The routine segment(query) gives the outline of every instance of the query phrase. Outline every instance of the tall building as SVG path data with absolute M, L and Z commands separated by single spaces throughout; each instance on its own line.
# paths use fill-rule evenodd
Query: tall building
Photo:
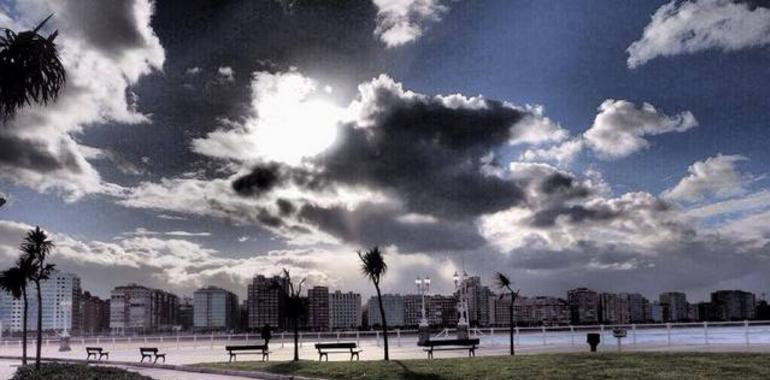
M 179 301 L 178 296 L 159 289 L 154 289 L 153 296 L 154 303 L 155 303 L 152 315 L 154 327 L 156 331 L 172 331 L 178 324 L 178 309 Z
M 655 323 L 659 323 L 664 321 L 663 316 L 663 308 L 661 304 L 657 301 L 654 301 L 650 306 L 650 320 Z
M 284 311 L 286 294 L 285 292 L 288 287 L 288 283 L 286 279 L 280 276 L 275 276 L 268 278 L 262 275 L 258 275 L 253 278 L 252 283 L 248 285 L 247 291 L 248 295 L 247 299 L 249 320 L 248 327 L 251 329 L 259 329 L 266 325 L 270 325 L 273 328 L 284 329 L 288 327 Z
M 193 326 L 194 321 L 193 300 L 192 298 L 187 296 L 182 298 L 182 299 L 179 303 L 177 316 L 179 327 L 180 325 L 181 330 L 186 331 L 190 330 Z
M 116 333 L 132 332 L 137 333 L 152 333 L 160 331 L 169 331 L 177 325 L 178 297 L 162 290 L 149 288 L 135 284 L 129 284 L 114 288 L 111 293 L 110 306 L 110 329 Z
M 54 271 L 47 280 L 41 281 L 42 315 L 42 331 L 61 330 L 66 327 L 70 331 L 79 332 L 82 320 L 80 299 L 81 293 L 80 278 L 74 274 Z M 4 329 L 8 328 L 12 332 L 21 331 L 23 326 L 23 301 L 14 299 L 9 293 L 2 293 L 2 320 Z M 36 305 L 37 291 L 33 285 L 26 289 L 29 302 L 27 326 L 28 331 L 36 331 L 38 311 Z
M 318 286 L 308 289 L 308 326 L 311 330 L 318 331 L 328 331 L 330 328 L 330 297 L 328 287 Z
M 418 326 L 422 317 L 422 296 L 415 294 L 409 294 L 403 296 L 404 304 L 404 326 L 414 327 Z M 426 313 L 428 313 L 428 306 L 426 305 Z M 426 296 L 426 304 L 428 303 Z
M 618 294 L 612 293 L 601 293 L 599 296 L 599 300 L 600 322 L 610 324 L 625 324 L 630 322 L 629 299 L 628 295 L 623 293 Z
M 711 293 L 711 302 L 715 316 L 718 320 L 729 321 L 755 319 L 755 310 L 756 298 L 753 293 L 737 290 L 721 290 Z
M 437 295 L 433 295 L 425 298 L 428 305 L 427 309 L 429 323 L 431 326 L 450 327 L 455 327 L 458 322 L 457 304 L 458 302 L 457 298 L 453 296 Z
M 87 290 L 80 298 L 81 332 L 85 335 L 95 335 L 109 330 L 110 311 L 109 300 L 103 300 L 90 294 Z
M 383 308 L 385 313 L 386 320 L 389 327 L 397 327 L 404 326 L 404 300 L 402 296 L 398 294 L 384 294 L 382 297 Z M 370 298 L 368 305 L 368 323 L 369 327 L 382 326 L 381 315 L 378 300 L 376 296 Z
M 480 277 L 476 276 L 471 276 L 466 279 L 467 283 L 468 299 L 468 321 L 471 326 L 489 326 L 490 316 L 489 299 L 493 292 L 486 286 L 482 285 Z
M 238 324 L 239 313 L 238 298 L 234 293 L 218 287 L 211 286 L 196 290 L 193 295 L 193 325 L 196 330 L 212 331 L 213 330 L 233 330 L 237 328 Z
M 567 295 L 570 312 L 571 324 L 595 324 L 599 322 L 599 296 L 595 291 L 585 288 L 576 288 L 568 291 Z
M 328 295 L 328 312 L 329 318 L 328 325 L 333 330 L 346 330 L 357 329 L 361 323 L 362 308 L 361 301 L 361 295 L 356 293 L 351 292 L 343 293 L 339 290 Z
M 645 297 L 638 293 L 631 293 L 626 295 L 628 296 L 629 321 L 632 323 L 641 323 L 646 322 L 650 320 L 649 313 L 650 306 L 649 302 Z
M 660 294 L 659 299 L 662 311 L 662 316 L 663 322 L 676 322 L 687 321 L 688 317 L 688 305 L 685 293 L 675 292 L 665 292 Z
M 570 320 L 569 308 L 567 302 L 563 299 L 555 297 L 542 296 L 538 296 L 527 299 L 525 304 L 529 310 L 528 314 L 531 322 L 540 325 L 557 325 L 568 324 Z

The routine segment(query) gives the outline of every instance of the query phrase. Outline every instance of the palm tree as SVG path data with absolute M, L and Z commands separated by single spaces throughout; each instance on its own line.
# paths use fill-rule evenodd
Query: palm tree
M 305 279 L 303 279 L 295 286 L 291 278 L 289 271 L 284 268 L 283 271 L 283 277 L 280 282 L 275 283 L 274 285 L 283 291 L 286 299 L 286 306 L 285 311 L 288 319 L 292 321 L 294 344 L 294 361 L 299 361 L 299 320 L 305 315 L 307 311 L 301 295 L 302 289 Z
M 42 304 L 41 281 L 47 280 L 56 266 L 52 264 L 46 264 L 46 258 L 54 246 L 53 242 L 49 240 L 47 235 L 39 226 L 28 232 L 21 245 L 21 250 L 23 254 L 22 260 L 28 260 L 31 264 L 31 273 L 30 278 L 35 285 L 37 294 L 37 341 L 35 365 L 36 369 L 40 368 L 41 351 L 42 343 Z
M 511 300 L 509 307 L 510 339 L 510 355 L 513 356 L 515 352 L 514 345 L 514 305 L 515 301 L 518 296 L 520 290 L 513 290 L 512 283 L 509 278 L 501 273 L 499 271 L 496 275 L 496 282 L 499 288 L 508 292 L 510 296 Z M 502 293 L 500 297 L 501 299 L 505 296 Z
M 365 252 L 358 251 L 357 253 L 362 263 L 361 268 L 362 273 L 370 279 L 374 285 L 376 290 L 382 323 L 384 344 L 384 360 L 389 361 L 388 330 L 387 323 L 381 295 L 380 284 L 381 279 L 385 274 L 387 270 L 387 265 L 379 248 L 375 247 Z
M 31 263 L 23 257 L 18 260 L 16 265 L 4 271 L 0 272 L 0 289 L 10 293 L 14 299 L 22 299 L 23 303 L 23 307 L 22 344 L 22 365 L 27 365 L 27 341 L 28 309 L 27 286 L 31 272 Z
M 32 30 L 17 33 L 5 27 L 5 35 L 0 37 L 0 116 L 6 120 L 15 115 L 16 111 L 33 102 L 46 104 L 56 99 L 66 80 L 66 74 L 54 41 L 58 34 L 58 30 L 46 37 L 37 33 L 53 15 L 50 15 Z

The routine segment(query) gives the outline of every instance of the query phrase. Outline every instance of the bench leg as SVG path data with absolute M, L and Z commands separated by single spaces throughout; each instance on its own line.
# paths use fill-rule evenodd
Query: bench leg
M 229 361 L 227 362 L 232 362 L 234 359 L 235 355 L 231 353 L 229 355 Z
M 269 354 L 267 353 L 263 353 L 262 356 L 262 360 L 265 361 L 269 361 Z

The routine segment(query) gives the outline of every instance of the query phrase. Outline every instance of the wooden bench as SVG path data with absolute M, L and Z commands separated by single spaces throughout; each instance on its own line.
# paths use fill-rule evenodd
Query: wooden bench
M 140 347 L 140 352 L 142 356 L 140 362 L 142 362 L 146 357 L 148 360 L 148 362 L 154 358 L 153 363 L 157 363 L 158 358 L 162 358 L 165 364 L 165 360 L 166 354 L 164 353 L 159 353 L 158 348 L 154 347 Z
M 315 348 L 318 350 L 319 356 L 319 362 L 325 357 L 328 362 L 328 353 L 350 353 L 350 360 L 352 361 L 354 357 L 359 361 L 359 353 L 364 350 L 358 349 L 356 342 L 341 342 L 339 343 L 319 343 L 315 344 Z
M 104 357 L 106 357 L 108 361 L 109 359 L 109 352 L 103 351 L 103 347 L 86 347 L 87 355 L 87 360 L 90 360 L 91 356 L 93 356 L 95 360 L 101 360 L 103 356 Z
M 242 345 L 226 346 L 225 348 L 229 355 L 229 362 L 237 360 L 237 354 L 262 354 L 262 361 L 269 360 L 270 350 L 269 352 L 267 344 L 262 344 L 260 345 Z
M 433 359 L 433 351 L 454 350 L 469 350 L 469 357 L 475 357 L 475 351 L 480 341 L 477 337 L 474 339 L 451 339 L 431 340 L 425 341 L 422 345 L 427 353 L 429 359 Z

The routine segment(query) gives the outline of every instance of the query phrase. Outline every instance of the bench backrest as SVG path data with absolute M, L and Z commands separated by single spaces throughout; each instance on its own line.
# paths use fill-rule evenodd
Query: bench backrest
M 463 346 L 478 345 L 481 341 L 477 338 L 472 339 L 453 339 L 431 340 L 427 341 L 425 345 L 436 346 Z
M 89 352 L 95 351 L 96 352 L 102 352 L 103 350 L 103 348 L 101 347 L 86 347 L 86 350 Z
M 155 348 L 141 347 L 140 350 L 141 353 L 145 353 L 147 352 L 152 353 L 156 353 L 158 352 L 158 348 Z
M 253 350 L 265 350 L 267 349 L 267 345 L 237 345 L 235 346 L 227 346 L 224 348 L 228 351 L 234 351 Z
M 319 343 L 315 344 L 316 349 L 353 349 L 357 347 L 357 344 L 354 342 L 342 342 L 338 343 Z

